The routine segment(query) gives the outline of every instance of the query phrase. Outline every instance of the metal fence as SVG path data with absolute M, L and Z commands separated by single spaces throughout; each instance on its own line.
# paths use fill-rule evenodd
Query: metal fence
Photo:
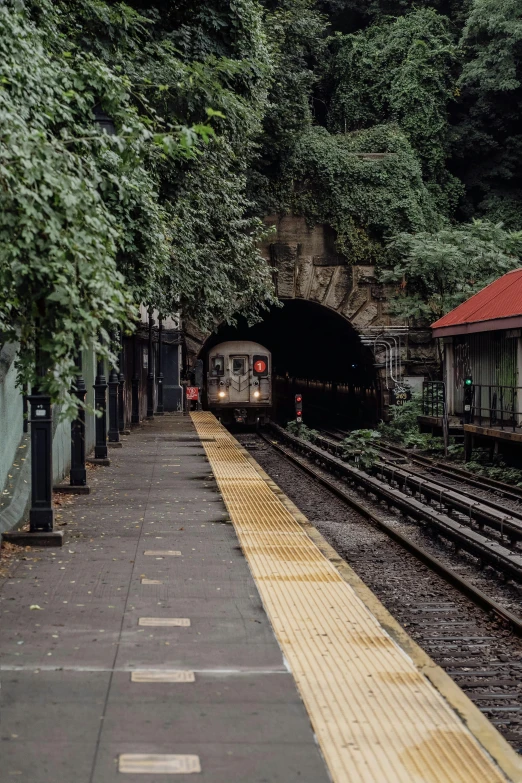
M 424 416 L 428 416 L 442 418 L 444 414 L 445 396 L 444 390 L 445 388 L 443 381 L 426 381 L 423 383 L 422 402 L 422 412 Z
M 486 423 L 493 427 L 508 428 L 514 431 L 520 424 L 522 417 L 521 405 L 522 399 L 522 387 L 481 384 L 474 384 L 473 389 L 472 422 L 481 426 Z

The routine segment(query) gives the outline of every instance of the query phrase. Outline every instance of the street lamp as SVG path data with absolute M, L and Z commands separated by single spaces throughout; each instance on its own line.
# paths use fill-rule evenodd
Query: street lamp
M 87 388 L 83 376 L 83 364 L 81 351 L 79 351 L 76 360 L 76 379 L 73 387 L 72 392 L 77 398 L 78 402 L 78 408 L 76 417 L 71 424 L 71 457 L 70 480 L 70 488 L 74 488 L 77 493 L 88 493 L 86 468 L 85 431 L 85 410 L 84 405 L 87 392 Z
M 109 442 L 114 447 L 121 446 L 119 427 L 119 394 L 120 382 L 119 375 L 115 366 L 113 364 L 110 371 L 108 383 L 109 389 L 109 427 L 108 436 Z M 118 337 L 117 332 L 113 332 L 112 338 L 113 344 L 113 350 Z
M 108 460 L 107 435 L 106 396 L 107 384 L 104 367 L 104 361 L 102 357 L 98 355 L 97 360 L 97 371 L 94 385 L 95 395 L 95 407 L 97 415 L 95 422 L 95 460 Z
M 163 359 L 162 355 L 163 345 L 163 319 L 159 316 L 158 346 L 158 371 L 157 382 L 158 386 L 157 395 L 157 415 L 164 415 L 163 386 L 164 377 L 162 369 L 163 365 Z
M 151 420 L 154 416 L 154 374 L 153 351 L 153 328 L 154 322 L 152 305 L 148 309 L 148 363 L 147 386 L 147 418 Z

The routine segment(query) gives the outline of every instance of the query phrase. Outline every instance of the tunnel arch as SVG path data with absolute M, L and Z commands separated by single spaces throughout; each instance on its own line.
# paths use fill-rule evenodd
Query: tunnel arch
M 320 410 L 329 411 L 348 426 L 374 424 L 380 416 L 380 382 L 372 351 L 362 343 L 357 331 L 347 318 L 322 304 L 304 299 L 283 299 L 281 307 L 272 306 L 259 324 L 249 326 L 244 318 L 239 317 L 236 326 L 221 324 L 216 331 L 202 339 L 197 354 L 205 366 L 208 352 L 216 345 L 227 340 L 246 339 L 262 344 L 272 352 L 277 409 L 283 418 L 291 413 L 290 408 L 294 392 L 299 391 L 307 394 L 309 415 L 314 408 L 316 415 L 307 417 L 313 423 L 320 418 Z

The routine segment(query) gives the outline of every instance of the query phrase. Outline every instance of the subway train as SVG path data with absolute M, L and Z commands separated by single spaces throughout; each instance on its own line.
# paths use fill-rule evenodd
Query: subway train
M 244 340 L 222 342 L 209 350 L 206 377 L 206 399 L 208 408 L 222 423 L 265 424 L 270 419 L 272 410 L 272 357 L 270 351 L 260 344 Z

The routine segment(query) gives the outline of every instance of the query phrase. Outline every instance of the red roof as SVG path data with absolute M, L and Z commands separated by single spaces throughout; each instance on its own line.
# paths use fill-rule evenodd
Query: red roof
M 477 332 L 522 327 L 522 267 L 504 275 L 473 296 L 437 321 L 432 324 L 433 336 L 438 337 Z

